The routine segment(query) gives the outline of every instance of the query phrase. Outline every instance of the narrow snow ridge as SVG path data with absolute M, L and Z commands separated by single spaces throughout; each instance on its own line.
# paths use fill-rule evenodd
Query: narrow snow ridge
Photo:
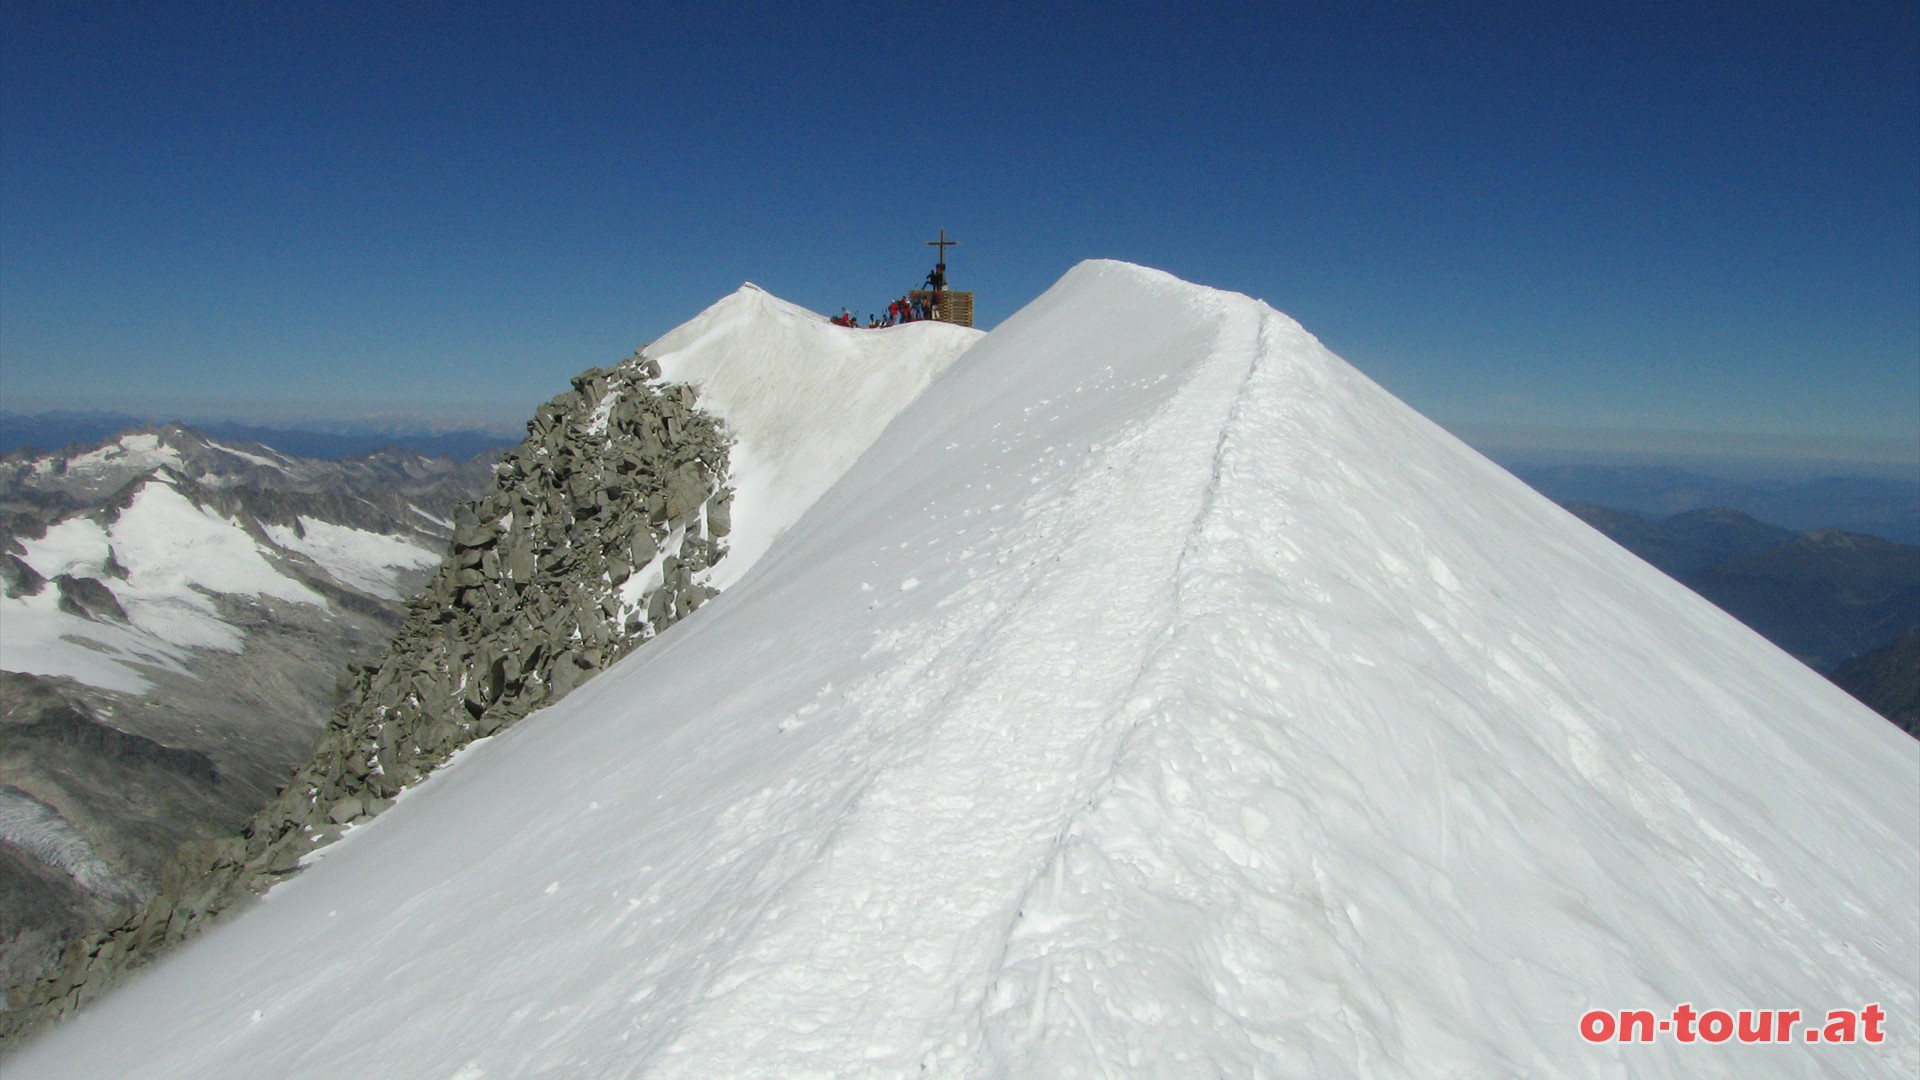
M 1045 444 L 1065 445 L 1079 395 L 1098 395 L 1098 381 L 1041 398 L 1016 430 L 1003 423 L 954 448 L 983 486 L 981 498 L 953 504 L 944 493 L 893 506 L 919 530 L 967 535 L 974 515 L 989 520 L 1012 508 L 984 489 L 1004 485 L 1020 507 L 995 540 L 938 572 L 889 584 L 944 593 L 940 606 L 879 632 L 869 651 L 885 664 L 837 690 L 836 731 L 792 764 L 813 790 L 722 818 L 720 842 L 751 847 L 771 820 L 833 822 L 821 847 L 787 879 L 686 1019 L 659 1072 L 663 1076 L 847 1074 L 883 1061 L 902 1067 L 968 1054 L 969 1026 L 942 1024 L 940 1042 L 928 1044 L 927 1018 L 978 1005 L 992 978 L 1003 939 L 1032 877 L 1043 869 L 1071 813 L 1095 795 L 1133 721 L 1129 693 L 1174 614 L 1176 569 L 1207 498 L 1217 439 L 1255 356 L 1260 317 L 1250 305 L 1227 305 L 1167 278 L 1113 266 L 1099 290 L 1125 289 L 1130 312 L 1104 378 L 1152 385 L 1157 364 L 1171 355 L 1188 363 L 1136 426 L 1104 432 L 1112 443 L 1079 462 Z M 1020 326 L 1075 324 L 1068 307 L 1082 292 L 1065 284 L 1024 314 Z M 991 338 L 968 359 L 991 380 L 1023 358 L 998 354 Z

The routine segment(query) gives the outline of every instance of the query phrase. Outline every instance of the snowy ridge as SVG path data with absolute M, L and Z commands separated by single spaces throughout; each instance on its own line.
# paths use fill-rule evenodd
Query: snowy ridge
M 983 335 L 979 330 L 930 321 L 877 329 L 836 327 L 825 317 L 778 298 L 749 283 L 646 348 L 667 381 L 691 383 L 699 391 L 701 407 L 726 423 L 736 442 L 731 452 L 731 483 L 736 493 L 729 558 L 714 569 L 713 584 L 723 589 L 737 580 L 771 545 L 877 439 L 882 429 L 942 371 Z
M 1920 747 L 1816 675 L 1533 493 L 1404 407 L 1264 304 L 1121 263 L 1081 265 L 936 380 L 735 588 L 549 711 L 477 746 L 263 903 L 64 1025 L 9 1064 L 20 1076 L 1097 1076 L 1902 1075 L 1920 1066 L 1912 1037 L 1920 940 Z M 1886 1008 L 1893 1035 L 1883 1047 L 1587 1046 L 1575 1026 L 1587 1008 L 1664 1010 L 1684 1000 L 1703 1008 Z
M 0 463 L 0 477 L 10 471 L 22 487 L 103 495 L 142 476 L 165 470 L 192 478 L 203 487 L 218 488 L 246 482 L 247 476 L 263 468 L 286 477 L 293 462 L 267 447 L 247 443 L 248 450 L 212 440 L 172 424 L 139 430 L 127 431 L 79 453 L 13 454 Z

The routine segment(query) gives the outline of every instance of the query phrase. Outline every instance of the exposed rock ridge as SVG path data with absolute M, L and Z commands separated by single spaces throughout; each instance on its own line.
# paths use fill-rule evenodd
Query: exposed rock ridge
M 110 930 L 74 940 L 52 976 L 14 988 L 0 1017 L 0 1038 L 11 1040 L 34 1025 L 67 1013 L 97 995 L 119 971 L 139 964 L 203 926 L 212 916 L 297 869 L 303 856 L 338 837 L 351 823 L 384 810 L 394 796 L 465 746 L 558 699 L 700 605 L 714 593 L 705 574 L 724 554 L 732 492 L 726 485 L 729 440 L 721 424 L 698 407 L 692 386 L 661 382 L 659 366 L 642 351 L 611 370 L 592 369 L 573 379 L 573 389 L 538 408 L 525 441 L 502 458 L 485 495 L 458 508 L 448 553 L 428 587 L 412 600 L 383 660 L 351 667 L 341 680 L 342 697 L 311 758 L 237 836 L 184 844 L 164 870 L 158 896 Z

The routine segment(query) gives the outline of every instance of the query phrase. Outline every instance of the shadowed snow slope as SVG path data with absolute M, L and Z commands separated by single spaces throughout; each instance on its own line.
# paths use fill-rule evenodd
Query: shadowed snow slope
M 302 876 L 27 1049 L 8 1076 L 287 1077 L 1316 1076 L 1912 1076 L 1920 928 L 1920 744 L 1411 412 L 1264 304 L 1119 263 L 1084 263 L 947 371 L 733 590 L 560 705 L 471 750 Z M 1884 1046 L 1587 1046 L 1576 1025 L 1588 1008 L 1667 1010 L 1682 1001 L 1701 1009 L 1885 1007 L 1893 1035 Z

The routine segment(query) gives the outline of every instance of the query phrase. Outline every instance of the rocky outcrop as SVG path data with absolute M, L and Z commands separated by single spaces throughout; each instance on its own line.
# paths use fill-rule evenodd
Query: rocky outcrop
M 127 622 L 127 617 L 111 590 L 100 580 L 90 577 L 78 577 L 68 574 L 60 574 L 54 578 L 59 591 L 58 605 L 61 610 L 79 617 L 97 621 L 108 620 L 123 623 Z
M 641 353 L 610 371 L 591 370 L 573 379 L 573 390 L 538 408 L 526 440 L 497 463 L 493 483 L 480 499 L 459 506 L 447 555 L 428 587 L 413 599 L 382 660 L 351 667 L 341 679 L 341 700 L 310 759 L 238 835 L 186 843 L 165 867 L 156 897 L 111 928 L 72 941 L 52 976 L 10 990 L 0 1034 L 9 1036 L 88 1001 L 117 973 L 185 937 L 215 914 L 298 868 L 302 857 L 371 815 L 466 744 L 553 702 L 710 598 L 704 572 L 724 556 L 732 493 L 726 488 L 728 439 L 716 420 L 699 410 L 691 387 L 660 382 L 658 366 Z
M 22 560 L 14 552 L 0 550 L 0 587 L 8 598 L 37 594 L 46 584 L 45 578 Z

